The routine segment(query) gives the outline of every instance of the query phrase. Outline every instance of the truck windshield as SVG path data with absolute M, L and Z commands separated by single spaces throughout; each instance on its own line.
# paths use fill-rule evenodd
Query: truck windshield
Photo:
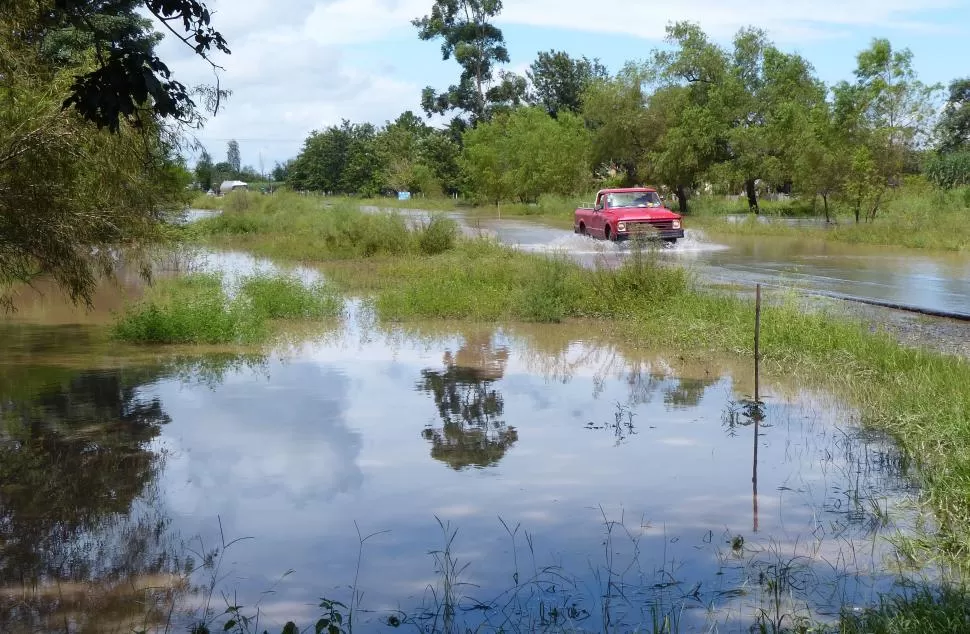
M 652 208 L 661 206 L 662 202 L 659 196 L 656 192 L 648 191 L 650 192 L 635 192 L 613 193 L 607 195 L 607 203 L 609 207 L 645 207 Z

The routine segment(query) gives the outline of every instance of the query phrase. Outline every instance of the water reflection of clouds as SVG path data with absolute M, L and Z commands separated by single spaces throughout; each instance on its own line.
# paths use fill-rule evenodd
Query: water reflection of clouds
M 182 388 L 178 397 L 166 392 L 180 389 L 171 384 L 157 388 L 164 402 L 172 404 L 174 422 L 167 435 L 167 448 L 172 452 L 166 473 L 174 509 L 185 514 L 230 513 L 240 494 L 250 502 L 259 501 L 263 512 L 288 511 L 315 502 L 325 502 L 338 494 L 359 488 L 364 477 L 355 462 L 361 447 L 361 435 L 347 428 L 343 421 L 347 407 L 347 379 L 337 372 L 301 362 L 271 367 L 269 380 L 246 373 L 236 375 L 217 388 L 186 397 L 189 390 Z
M 371 609 L 415 603 L 435 574 L 430 552 L 445 543 L 434 516 L 460 529 L 456 550 L 483 597 L 508 585 L 513 557 L 500 517 L 533 533 L 540 562 L 558 561 L 581 573 L 602 551 L 602 507 L 612 520 L 623 514 L 642 534 L 646 567 L 663 565 L 662 555 L 677 559 L 680 575 L 689 580 L 707 580 L 717 568 L 717 549 L 709 541 L 740 533 L 756 540 L 772 536 L 787 547 L 818 528 L 818 516 L 833 483 L 845 481 L 834 455 L 826 472 L 819 461 L 834 440 L 824 434 L 846 414 L 810 399 L 793 406 L 781 398 L 768 407 L 771 426 L 760 436 L 760 533 L 752 535 L 751 428 L 741 427 L 732 438 L 721 420 L 735 384 L 731 377 L 714 374 L 698 383 L 679 384 L 672 365 L 662 361 L 640 366 L 643 381 L 630 381 L 629 365 L 618 351 L 570 344 L 569 381 L 563 382 L 536 371 L 536 353 L 514 336 L 497 336 L 491 345 L 511 349 L 502 373 L 492 385 L 503 397 L 503 421 L 517 428 L 520 437 L 491 468 L 455 471 L 432 459 L 421 429 L 441 421 L 433 396 L 415 388 L 423 370 L 443 371 L 462 346 L 462 337 L 446 336 L 437 343 L 398 337 L 390 351 L 380 334 L 304 346 L 294 361 L 271 365 L 268 378 L 239 374 L 213 392 L 159 387 L 173 422 L 166 431 L 168 442 L 180 449 L 170 462 L 166 486 L 176 509 L 194 516 L 181 522 L 198 530 L 215 527 L 216 515 L 232 518 L 228 536 L 255 535 L 234 558 L 243 577 L 232 577 L 251 601 L 289 567 L 297 569 L 277 590 L 287 606 L 310 605 L 323 593 L 346 599 L 346 589 L 334 588 L 353 579 L 357 553 L 356 520 L 362 532 L 391 530 L 367 542 L 361 576 Z M 587 421 L 612 422 L 617 403 L 629 404 L 638 430 L 634 439 L 618 446 L 609 430 L 586 430 Z M 825 557 L 835 557 L 839 542 L 825 545 Z

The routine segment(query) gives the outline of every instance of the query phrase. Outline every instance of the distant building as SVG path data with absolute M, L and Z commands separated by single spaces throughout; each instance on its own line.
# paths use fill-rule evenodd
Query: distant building
M 238 180 L 226 180 L 228 181 L 223 181 L 219 187 L 219 193 L 222 194 L 239 189 L 246 190 L 248 189 L 248 183 Z

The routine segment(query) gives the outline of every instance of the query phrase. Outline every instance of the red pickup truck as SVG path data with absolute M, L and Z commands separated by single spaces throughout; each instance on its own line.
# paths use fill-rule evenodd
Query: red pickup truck
M 616 241 L 626 240 L 635 235 L 651 238 L 656 238 L 672 244 L 684 236 L 680 215 L 666 208 L 656 190 L 652 188 L 617 188 L 598 191 L 595 203 L 591 207 L 581 206 L 574 211 L 574 232 L 595 238 Z

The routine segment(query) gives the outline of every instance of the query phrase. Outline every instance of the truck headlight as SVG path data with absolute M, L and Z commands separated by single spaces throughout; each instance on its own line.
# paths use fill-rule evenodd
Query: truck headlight
M 672 228 L 675 229 L 680 229 L 681 227 L 681 221 L 679 220 L 673 220 L 672 224 Z
M 626 231 L 626 226 L 624 222 L 619 222 L 617 225 L 617 231 L 621 232 Z

